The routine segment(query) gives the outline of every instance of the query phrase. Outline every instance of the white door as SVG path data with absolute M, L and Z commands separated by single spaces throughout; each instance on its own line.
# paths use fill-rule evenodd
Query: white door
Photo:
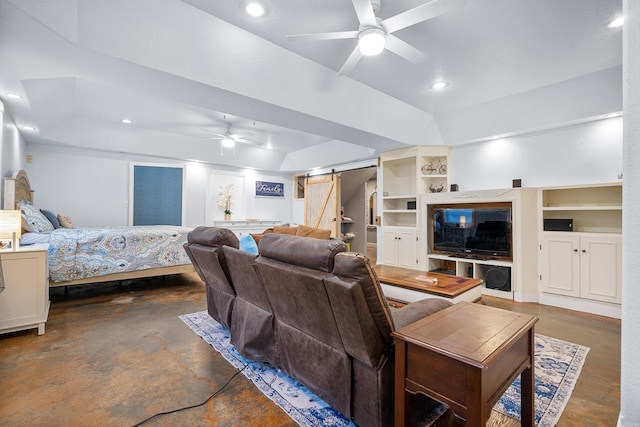
M 581 296 L 585 298 L 614 303 L 621 303 L 621 236 L 595 236 L 582 236 L 580 248 L 581 268 Z
M 580 257 L 579 250 L 580 240 L 578 236 L 568 232 L 562 233 L 544 233 L 542 239 L 541 262 L 541 268 L 542 278 L 541 283 L 543 292 L 574 296 L 580 297 Z
M 405 268 L 413 269 L 417 269 L 417 232 L 414 230 L 405 230 L 398 233 L 398 266 Z

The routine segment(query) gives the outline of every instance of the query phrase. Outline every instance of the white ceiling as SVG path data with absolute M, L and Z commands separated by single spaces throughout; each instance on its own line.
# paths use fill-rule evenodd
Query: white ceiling
M 243 12 L 244 1 L 169 0 L 0 0 L 0 97 L 18 126 L 36 126 L 36 131 L 21 130 L 28 143 L 54 144 L 279 171 L 299 171 L 375 157 L 381 152 L 413 144 L 462 144 L 490 137 L 544 129 L 621 110 L 622 29 L 609 29 L 606 24 L 622 12 L 621 0 L 448 0 L 446 13 L 393 34 L 428 55 L 425 63 L 413 64 L 385 50 L 380 56 L 363 58 L 346 77 L 336 74 L 354 47 L 355 39 L 314 42 L 288 42 L 285 35 L 358 29 L 358 19 L 349 0 L 264 0 L 267 16 L 256 20 Z M 211 131 L 223 132 L 229 123 L 234 131 L 251 131 L 250 139 L 265 144 L 261 147 L 237 144 L 236 150 L 221 151 L 219 141 L 206 140 Z M 383 0 L 378 16 L 383 19 L 419 5 L 426 0 Z M 429 84 L 442 77 L 451 84 L 441 92 L 430 90 Z M 8 92 L 25 96 L 20 101 L 6 98 Z M 124 117 L 134 121 L 129 126 L 120 122 Z

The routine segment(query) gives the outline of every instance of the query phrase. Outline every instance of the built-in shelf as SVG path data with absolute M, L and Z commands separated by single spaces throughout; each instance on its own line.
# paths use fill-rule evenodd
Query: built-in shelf
M 622 203 L 622 182 L 579 186 L 539 188 L 540 212 L 539 236 L 540 258 L 539 273 L 541 294 L 540 292 L 539 303 L 619 318 L 621 314 Z M 558 220 L 562 223 L 571 224 L 568 231 L 547 228 L 545 220 Z
M 617 183 L 585 186 L 540 188 L 541 220 L 540 232 L 546 233 L 544 225 L 544 219 L 558 219 L 571 220 L 573 232 L 619 234 L 622 230 L 622 183 Z
M 432 175 L 424 174 L 420 176 L 422 177 L 420 178 L 434 178 L 432 179 L 441 178 L 439 179 L 445 178 L 445 179 L 449 177 L 446 175 Z
M 622 211 L 622 205 L 602 205 L 596 206 L 590 205 L 592 206 L 564 206 L 560 207 L 556 206 L 552 207 L 543 207 L 542 210 L 545 211 L 610 211 Z
M 418 195 L 435 191 L 447 191 L 449 187 L 449 173 L 448 168 L 450 148 L 446 146 L 415 146 L 383 153 L 380 159 L 380 166 L 382 182 L 381 224 L 382 228 L 378 248 L 377 260 L 382 264 L 424 269 L 427 259 L 417 256 L 419 243 L 418 232 L 420 218 L 423 214 L 418 205 Z
M 384 196 L 383 199 L 415 199 L 416 197 L 416 195 L 397 195 L 393 196 Z

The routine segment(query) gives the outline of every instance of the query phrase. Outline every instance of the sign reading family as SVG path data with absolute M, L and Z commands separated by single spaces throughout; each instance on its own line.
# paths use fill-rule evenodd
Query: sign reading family
M 276 182 L 256 181 L 256 196 L 279 197 L 284 197 L 284 184 Z

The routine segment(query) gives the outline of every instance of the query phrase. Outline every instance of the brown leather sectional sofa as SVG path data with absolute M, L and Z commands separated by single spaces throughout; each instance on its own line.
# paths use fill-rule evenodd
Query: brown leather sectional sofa
M 410 304 L 400 309 L 390 309 L 382 292 L 379 282 L 366 256 L 346 251 L 346 245 L 340 240 L 326 240 L 273 233 L 265 234 L 260 241 L 258 257 L 239 250 L 237 237 L 229 230 L 211 227 L 198 227 L 190 233 L 185 248 L 196 270 L 206 285 L 208 313 L 230 330 L 231 340 L 239 353 L 252 360 L 265 361 L 282 370 L 303 384 L 356 424 L 362 426 L 388 426 L 393 424 L 394 362 L 394 347 L 391 332 L 448 306 L 450 302 L 439 299 L 427 299 Z

